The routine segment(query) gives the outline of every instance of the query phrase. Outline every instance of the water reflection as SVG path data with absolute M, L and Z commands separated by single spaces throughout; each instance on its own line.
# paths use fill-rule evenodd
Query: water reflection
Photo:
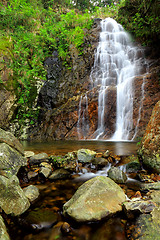
M 87 141 L 67 140 L 63 141 L 61 140 L 57 140 L 59 141 L 45 142 L 29 142 L 23 141 L 22 143 L 25 149 L 26 150 L 33 151 L 36 153 L 41 152 L 45 152 L 50 155 L 64 155 L 69 152 L 79 150 L 77 149 L 86 148 L 96 151 L 97 152 L 104 152 L 108 149 L 112 154 L 121 155 L 129 155 L 136 154 L 137 148 L 136 142 L 126 142 L 128 141 L 120 142 L 98 141 Z

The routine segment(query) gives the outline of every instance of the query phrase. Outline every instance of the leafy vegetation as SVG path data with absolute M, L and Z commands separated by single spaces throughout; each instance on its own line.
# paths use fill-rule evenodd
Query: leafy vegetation
M 160 6 L 158 2 L 160 2 L 157 0 L 126 0 L 123 4 L 123 8 L 122 6 L 119 10 L 118 17 L 118 21 L 129 31 L 134 34 L 135 38 L 139 40 L 142 44 L 150 46 L 156 46 L 159 42 L 160 31 L 159 24 L 159 20 Z
M 65 66 L 70 70 L 70 53 L 69 46 L 74 45 L 77 49 L 79 54 L 83 54 L 84 32 L 85 28 L 90 29 L 94 18 L 99 17 L 103 18 L 108 17 L 118 17 L 119 20 L 129 31 L 134 33 L 136 37 L 141 39 L 144 43 L 155 43 L 159 34 L 158 20 L 158 0 L 124 0 L 118 1 L 108 0 L 100 1 L 102 0 L 76 0 L 72 1 L 68 0 L 3 0 L 0 4 L 0 16 L 1 20 L 0 27 L 1 32 L 0 41 L 0 58 L 1 72 L 5 67 L 11 71 L 7 82 L 0 79 L 0 85 L 5 86 L 8 90 L 13 91 L 17 97 L 17 105 L 16 118 L 23 122 L 26 118 L 30 118 L 30 123 L 34 123 L 34 119 L 38 116 L 38 110 L 34 108 L 37 95 L 37 82 L 44 82 L 46 79 L 46 72 L 43 64 L 45 59 L 52 54 L 54 50 L 57 50 L 62 61 Z

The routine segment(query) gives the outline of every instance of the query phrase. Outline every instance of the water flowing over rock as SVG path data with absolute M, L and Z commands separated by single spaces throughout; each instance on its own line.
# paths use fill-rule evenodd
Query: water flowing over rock
M 45 63 L 48 79 L 41 90 L 38 102 L 40 109 L 40 114 L 38 120 L 38 125 L 34 128 L 30 128 L 28 139 L 33 140 L 81 139 L 128 140 L 133 140 L 142 135 L 148 122 L 154 105 L 159 99 L 160 87 L 158 77 L 159 70 L 158 61 L 146 60 L 144 56 L 145 49 L 138 45 L 131 43 L 129 35 L 124 31 L 122 26 L 112 19 L 108 18 L 104 20 L 95 19 L 94 24 L 91 30 L 84 30 L 85 32 L 83 55 L 79 55 L 74 46 L 69 46 L 70 49 L 72 66 L 71 70 L 66 68 L 61 64 L 57 55 L 55 52 Z M 61 69 L 61 74 L 57 73 L 57 69 Z
M 100 176 L 92 179 L 86 182 L 82 185 L 81 186 L 74 195 L 68 202 L 64 204 L 63 209 L 63 214 L 68 215 L 77 221 L 95 221 L 100 220 L 105 217 L 109 216 L 117 212 L 122 210 L 121 204 L 125 201 L 126 197 L 123 191 L 115 182 L 108 178 L 106 177 Z

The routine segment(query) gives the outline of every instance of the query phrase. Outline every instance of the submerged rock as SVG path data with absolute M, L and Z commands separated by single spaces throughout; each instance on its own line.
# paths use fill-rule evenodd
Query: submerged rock
M 127 177 L 125 173 L 120 169 L 115 167 L 111 167 L 108 172 L 108 177 L 110 178 L 117 183 L 125 183 L 127 181 Z
M 113 181 L 109 178 L 102 176 L 98 176 L 86 182 L 82 185 L 80 187 L 69 201 L 64 204 L 63 209 L 63 213 L 64 215 L 68 215 L 74 219 L 79 222 L 90 221 L 96 221 L 100 220 L 105 217 L 109 216 L 117 212 L 122 210 L 121 204 L 125 201 L 126 197 L 125 198 L 125 194 L 121 188 Z
M 0 143 L 0 172 L 2 171 L 6 172 L 6 175 L 10 175 L 17 174 L 21 166 L 26 166 L 27 164 L 27 159 L 22 156 L 18 151 L 10 147 L 10 146 L 5 143 Z
M 1 176 L 0 177 L 0 206 L 4 211 L 7 214 L 11 214 L 15 216 L 19 215 L 25 212 L 30 206 L 29 200 L 28 200 L 23 191 L 19 185 L 19 181 L 17 177 L 15 175 L 8 179 L 8 178 Z
M 7 229 L 4 223 L 2 216 L 0 216 L 0 240 L 10 240 L 10 238 L 8 234 Z

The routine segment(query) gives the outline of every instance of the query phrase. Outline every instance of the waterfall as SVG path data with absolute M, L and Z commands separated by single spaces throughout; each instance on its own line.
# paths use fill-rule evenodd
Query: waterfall
M 88 112 L 88 98 L 86 93 L 85 95 L 80 97 L 79 105 L 78 116 L 77 128 L 78 138 L 81 139 L 86 139 L 88 131 L 89 131 L 89 127 Z
M 131 140 L 133 136 L 132 131 L 133 133 L 133 98 L 134 96 L 133 81 L 135 77 L 139 72 L 138 61 L 139 61 L 137 48 L 132 45 L 129 34 L 124 31 L 123 27 L 114 20 L 110 18 L 107 18 L 101 21 L 101 27 L 100 38 L 99 42 L 95 56 L 94 65 L 91 72 L 90 77 L 93 83 L 93 87 L 100 86 L 99 90 L 98 105 L 98 127 L 95 133 L 95 139 L 104 139 L 105 133 L 105 124 L 107 121 L 105 114 L 105 110 L 107 107 L 105 100 L 108 94 L 110 88 L 115 89 L 116 99 L 116 120 L 114 133 L 110 140 L 117 141 L 127 140 Z

